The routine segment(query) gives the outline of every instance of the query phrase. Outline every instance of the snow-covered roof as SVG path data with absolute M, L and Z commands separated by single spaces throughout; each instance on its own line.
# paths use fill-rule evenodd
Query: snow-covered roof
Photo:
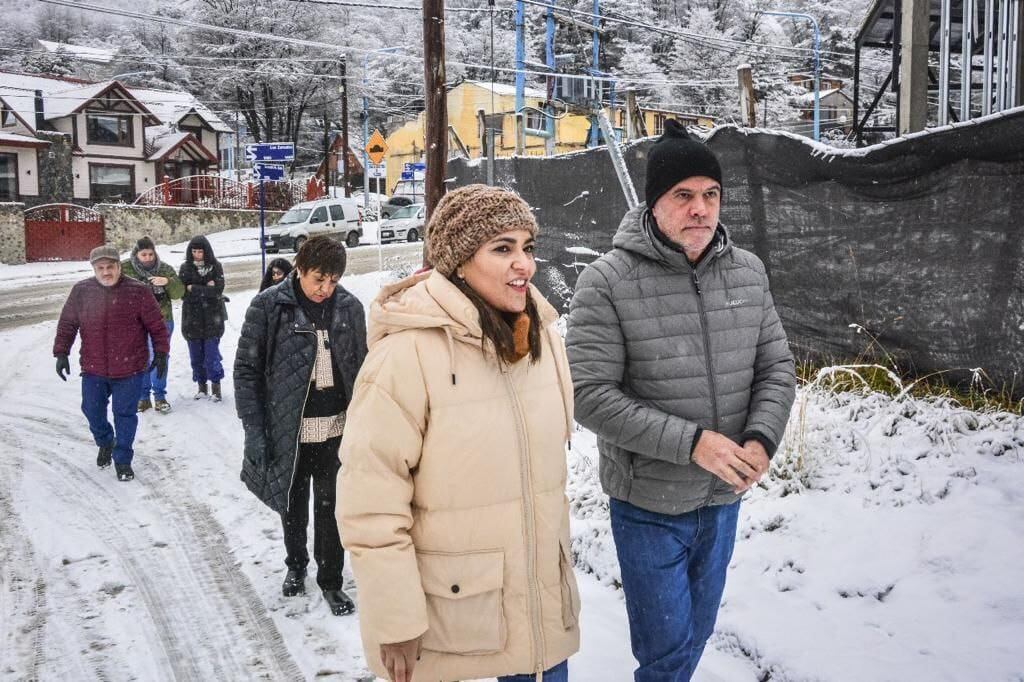
M 189 92 L 140 88 L 128 88 L 162 123 L 176 123 L 193 112 L 209 124 L 214 131 L 229 133 L 234 131 L 210 109 L 202 103 Z
M 43 48 L 49 52 L 54 53 L 61 50 L 77 60 L 90 62 L 100 64 L 109 64 L 114 60 L 116 51 L 112 49 L 99 48 L 61 43 L 38 39 L 37 41 Z
M 493 91 L 495 95 L 511 96 L 515 96 L 515 86 L 501 83 L 493 83 Z M 530 88 L 528 87 L 524 89 L 524 96 L 528 97 L 545 99 L 547 96 L 546 92 L 536 88 Z M 488 91 L 492 91 L 492 85 L 490 82 L 480 81 L 468 80 L 464 82 Z
M 45 146 L 51 143 L 44 140 L 40 140 L 34 137 L 12 133 L 8 133 L 0 132 L 0 146 L 7 144 L 13 146 Z
M 216 162 L 216 157 L 190 132 L 176 132 L 165 126 L 147 128 L 146 155 L 146 161 L 158 161 L 163 159 L 179 148 L 185 147 L 188 152 L 197 157 L 203 157 L 207 160 Z M 156 135 L 151 135 L 154 131 Z
M 842 88 L 834 88 L 820 91 L 819 95 L 819 99 L 823 99 L 834 94 L 838 93 L 852 101 L 852 99 L 846 93 L 842 92 Z M 804 93 L 793 98 L 795 102 L 803 104 L 813 104 L 814 98 L 814 92 Z
M 85 106 L 90 101 L 112 86 L 116 81 L 106 81 L 98 83 L 94 83 L 82 86 L 44 94 L 44 117 L 47 121 L 68 116 Z

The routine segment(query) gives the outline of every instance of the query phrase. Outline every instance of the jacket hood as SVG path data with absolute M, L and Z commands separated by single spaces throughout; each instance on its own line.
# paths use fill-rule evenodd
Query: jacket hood
M 613 247 L 633 252 L 647 259 L 669 263 L 685 262 L 689 264 L 684 254 L 674 251 L 660 242 L 651 231 L 657 229 L 645 204 L 639 204 L 624 215 L 613 239 Z M 716 229 L 713 253 L 708 255 L 717 257 L 732 247 L 732 241 L 725 227 L 720 222 Z
M 369 314 L 368 335 L 368 346 L 371 347 L 386 336 L 408 329 L 424 329 L 435 328 L 443 330 L 451 339 L 477 346 L 482 344 L 482 331 L 477 310 L 469 299 L 452 283 L 437 271 L 432 270 L 424 273 L 413 275 L 383 288 L 371 305 Z M 558 314 L 531 283 L 530 292 L 537 307 L 542 326 L 546 328 L 558 318 Z
M 216 257 L 208 239 L 204 236 L 200 235 L 194 237 L 190 240 L 186 249 L 186 262 L 193 262 L 192 251 L 193 248 L 202 248 L 204 251 L 204 263 L 211 264 L 216 262 Z

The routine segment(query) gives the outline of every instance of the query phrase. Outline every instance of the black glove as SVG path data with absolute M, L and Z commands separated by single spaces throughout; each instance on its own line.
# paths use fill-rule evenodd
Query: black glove
M 70 374 L 69 354 L 58 354 L 56 357 L 56 371 L 61 380 L 66 381 L 67 379 L 66 375 Z
M 268 462 L 268 448 L 266 436 L 262 428 L 259 427 L 245 428 L 244 447 L 244 456 L 258 468 L 265 468 Z
M 157 371 L 157 377 L 161 379 L 165 378 L 167 374 L 168 364 L 168 357 L 166 353 L 154 353 L 154 357 L 150 367 L 150 371 L 155 368 Z

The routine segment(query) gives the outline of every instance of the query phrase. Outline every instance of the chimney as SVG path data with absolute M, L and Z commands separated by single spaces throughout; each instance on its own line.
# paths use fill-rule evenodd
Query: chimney
M 45 121 L 44 119 L 43 100 L 43 94 L 41 90 L 35 90 L 34 95 L 35 126 L 36 130 L 43 130 Z

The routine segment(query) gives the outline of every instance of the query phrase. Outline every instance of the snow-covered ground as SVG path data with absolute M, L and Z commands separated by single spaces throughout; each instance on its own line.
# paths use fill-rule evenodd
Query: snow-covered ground
M 227 379 L 224 404 L 193 401 L 185 344 L 177 332 L 171 344 L 170 415 L 143 414 L 136 444 L 136 482 L 124 485 L 94 466 L 95 450 L 80 412 L 78 376 L 63 384 L 54 374 L 51 352 L 53 321 L 0 334 L 0 528 L 0 679 L 368 679 L 355 618 L 332 618 L 310 578 L 307 597 L 284 599 L 279 592 L 284 570 L 280 521 L 238 482 L 242 437 Z M 811 388 L 803 390 L 785 443 L 774 463 L 772 479 L 751 494 L 742 508 L 738 541 L 718 627 L 695 679 L 705 682 L 848 680 L 1024 680 L 1024 545 L 1024 420 L 1009 415 L 969 413 L 947 403 L 842 394 Z M 574 551 L 583 597 L 583 648 L 570 662 L 573 680 L 607 682 L 631 679 L 633 664 L 605 500 L 597 482 L 597 454 L 593 435 L 581 430 L 569 458 Z M 245 308 L 251 295 L 233 295 L 222 351 L 230 369 Z M 368 303 L 387 275 L 345 277 L 344 285 Z

